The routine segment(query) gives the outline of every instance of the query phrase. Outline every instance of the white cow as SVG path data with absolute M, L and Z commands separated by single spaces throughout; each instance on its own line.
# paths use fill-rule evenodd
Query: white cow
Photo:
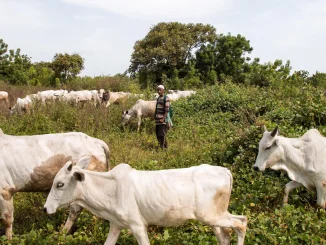
M 156 105 L 156 101 L 147 101 L 140 99 L 139 99 L 132 108 L 128 110 L 123 112 L 122 121 L 123 126 L 132 118 L 133 118 L 137 117 L 138 121 L 138 126 L 137 131 L 139 132 L 142 118 L 148 118 L 146 117 L 154 118 L 154 116 Z
M 92 101 L 93 103 L 96 107 L 100 105 L 101 101 L 100 94 L 100 92 L 96 90 L 90 90 L 92 97 Z
M 83 106 L 88 102 L 90 102 L 97 106 L 99 102 L 99 98 L 98 91 L 96 90 L 82 90 L 78 91 L 70 91 L 69 93 L 65 93 L 61 98 L 61 100 L 76 106 L 80 105 Z
M 178 94 L 180 98 L 183 98 L 191 96 L 192 94 L 196 94 L 196 91 L 190 90 L 186 91 L 188 90 L 184 91 L 178 90 L 168 90 L 169 94 Z
M 54 178 L 56 174 L 68 160 L 75 162 L 83 156 L 86 155 L 92 156 L 87 169 L 97 171 L 106 171 L 109 167 L 109 149 L 106 143 L 101 140 L 91 137 L 83 133 L 67 133 L 51 134 L 28 136 L 13 136 L 4 134 L 0 128 L 0 201 L 1 217 L 5 223 L 5 234 L 10 240 L 12 237 L 13 211 L 13 195 L 17 192 L 33 192 L 46 191 L 50 190 Z M 70 208 L 69 216 L 64 228 L 69 231 L 73 223 L 77 218 L 82 209 L 80 206 L 75 205 Z
M 205 164 L 189 168 L 154 171 L 138 171 L 126 164 L 120 164 L 107 173 L 96 173 L 82 169 L 84 164 L 89 161 L 84 157 L 74 166 L 69 162 L 59 171 L 55 178 L 50 192 L 44 206 L 45 211 L 49 214 L 55 213 L 58 208 L 74 203 L 81 205 L 96 215 L 110 221 L 110 230 L 105 245 L 115 245 L 122 228 L 130 229 L 139 245 L 149 245 L 150 243 L 147 233 L 147 225 L 172 226 L 178 226 L 189 220 L 198 220 L 206 225 L 210 226 L 221 244 L 230 244 L 229 228 L 233 228 L 236 232 L 238 237 L 237 245 L 244 244 L 247 222 L 246 216 L 232 215 L 227 211 L 232 187 L 232 176 L 229 170 L 222 167 Z
M 321 135 L 318 130 L 314 129 L 308 130 L 304 135 L 299 138 L 288 138 L 280 136 L 277 127 L 271 132 L 267 132 L 266 127 L 259 145 L 259 151 L 254 168 L 256 170 L 263 171 L 267 168 L 270 168 L 274 170 L 285 170 L 291 180 L 285 187 L 283 203 L 287 204 L 289 192 L 298 187 L 303 186 L 310 190 L 317 190 L 317 204 L 325 209 L 326 207 L 326 138 Z
M 170 93 L 165 95 L 168 96 L 170 100 L 171 101 L 175 101 L 181 98 L 181 96 L 179 94 L 175 93 Z M 155 94 L 153 94 L 155 99 L 157 99 L 159 96 L 157 93 Z
M 44 90 L 46 91 L 41 91 L 37 92 L 37 99 L 41 101 L 43 105 L 44 104 L 47 102 L 51 102 L 55 100 L 56 98 L 55 93 L 57 92 L 54 90 Z
M 0 91 L 0 102 L 5 102 L 7 106 L 8 104 L 9 106 L 8 93 L 5 91 Z
M 33 101 L 31 97 L 32 96 L 27 95 L 27 96 L 21 99 L 22 98 L 17 98 L 16 104 L 13 107 L 10 111 L 11 113 L 15 113 L 15 112 L 19 113 L 24 112 L 29 112 L 33 105 Z

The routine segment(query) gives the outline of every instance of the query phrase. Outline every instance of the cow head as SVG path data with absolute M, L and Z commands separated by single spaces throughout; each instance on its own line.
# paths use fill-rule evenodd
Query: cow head
M 281 161 L 284 155 L 283 148 L 279 146 L 279 134 L 278 127 L 277 127 L 271 132 L 267 131 L 265 127 L 264 126 L 265 132 L 264 130 L 263 136 L 259 143 L 259 150 L 258 155 L 256 159 L 256 163 L 254 165 L 254 170 L 264 171 L 265 169 L 270 167 L 272 168 L 273 166 Z
M 53 184 L 44 206 L 44 211 L 49 214 L 55 213 L 58 208 L 66 206 L 70 204 L 74 201 L 74 194 L 76 187 L 77 183 L 84 181 L 85 177 L 83 173 L 80 170 L 87 167 L 91 157 L 87 156 L 82 158 L 81 158 L 75 166 L 73 166 L 73 162 L 69 161 L 64 165 L 56 175 L 54 179 Z
M 102 98 L 102 102 L 106 102 L 109 101 L 110 95 L 110 91 L 107 91 L 103 92 Z
M 129 120 L 131 116 L 131 115 L 128 114 L 128 109 L 127 111 L 123 111 L 122 120 L 122 125 L 124 126 Z

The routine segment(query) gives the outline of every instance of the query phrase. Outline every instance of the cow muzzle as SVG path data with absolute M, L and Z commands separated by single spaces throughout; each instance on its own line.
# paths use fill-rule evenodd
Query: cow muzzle
M 259 168 L 256 166 L 255 166 L 252 168 L 256 171 L 259 171 Z

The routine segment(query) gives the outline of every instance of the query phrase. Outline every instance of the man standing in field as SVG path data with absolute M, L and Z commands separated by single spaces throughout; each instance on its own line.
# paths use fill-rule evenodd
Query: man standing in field
M 163 85 L 158 85 L 157 90 L 159 96 L 157 99 L 155 114 L 154 116 L 156 124 L 156 136 L 158 141 L 161 148 L 167 148 L 166 134 L 168 129 L 167 124 L 167 118 L 170 106 L 170 100 L 168 96 L 164 95 L 164 89 L 165 89 Z

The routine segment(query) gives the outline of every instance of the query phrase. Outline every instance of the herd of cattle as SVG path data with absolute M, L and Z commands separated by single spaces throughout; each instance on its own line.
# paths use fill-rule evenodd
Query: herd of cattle
M 133 94 L 129 92 L 114 92 L 107 90 L 102 89 L 98 90 L 90 90 L 72 91 L 68 92 L 67 90 L 49 90 L 38 92 L 35 94 L 31 94 L 27 95 L 23 98 L 17 98 L 17 100 L 13 107 L 9 107 L 11 113 L 21 113 L 30 111 L 34 104 L 39 103 L 44 104 L 59 101 L 65 102 L 75 106 L 82 106 L 86 103 L 90 103 L 97 107 L 102 106 L 106 108 L 115 103 L 120 103 L 125 104 L 127 99 L 131 97 L 138 98 L 144 97 L 144 94 Z M 138 130 L 139 132 L 142 118 L 153 118 L 154 116 L 157 93 L 151 95 L 153 100 L 147 100 L 139 99 L 132 108 L 123 112 L 122 121 L 123 127 L 131 118 L 137 118 L 138 124 Z M 197 92 L 191 90 L 187 91 L 173 90 L 169 90 L 167 95 L 170 99 L 170 101 L 175 101 L 179 99 L 189 97 Z M 8 93 L 4 91 L 0 91 L 0 102 L 3 102 L 9 106 Z
M 84 207 L 96 215 L 110 221 L 110 229 L 105 245 L 116 245 L 121 229 L 129 228 L 140 245 L 150 245 L 147 233 L 147 225 L 172 226 L 178 226 L 191 219 L 197 220 L 211 227 L 220 244 L 231 244 L 230 228 L 234 229 L 237 235 L 237 245 L 243 245 L 248 221 L 246 216 L 232 214 L 227 211 L 231 194 L 233 178 L 230 171 L 226 168 L 204 164 L 187 168 L 155 171 L 139 171 L 134 169 L 127 164 L 122 163 L 110 170 L 109 160 L 110 156 L 108 145 L 104 141 L 89 136 L 83 133 L 63 133 L 27 136 L 13 136 L 5 134 L 0 130 L 0 201 L 1 217 L 5 226 L 5 235 L 10 239 L 12 238 L 13 212 L 13 195 L 17 192 L 27 192 L 50 191 L 43 209 L 49 214 L 54 214 L 59 207 L 70 206 L 69 213 L 64 229 L 69 232 L 73 224 Z M 288 196 L 290 191 L 298 187 L 303 186 L 311 190 L 317 190 L 317 204 L 326 209 L 326 139 L 315 129 L 310 130 L 299 138 L 287 138 L 280 135 L 277 127 L 271 132 L 265 130 L 259 144 L 259 152 L 253 169 L 263 171 L 267 168 L 285 170 L 291 180 L 286 186 L 284 192 L 284 203 L 288 203 Z M 124 123 L 132 117 L 144 117 L 152 115 L 151 110 L 155 109 L 155 101 L 145 101 L 140 98 L 131 109 L 124 113 Z M 98 92 L 99 98 L 107 96 L 104 90 L 102 95 Z M 109 103 L 109 95 L 105 100 Z

